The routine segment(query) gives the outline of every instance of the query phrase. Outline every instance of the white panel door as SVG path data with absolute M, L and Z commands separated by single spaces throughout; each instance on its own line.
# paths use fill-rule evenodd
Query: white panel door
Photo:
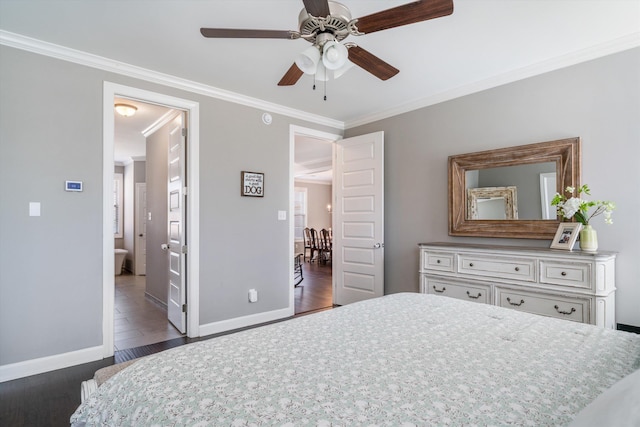
M 166 247 L 169 258 L 169 267 L 168 276 L 169 280 L 168 299 L 168 320 L 182 333 L 186 333 L 186 261 L 185 228 L 186 204 L 184 191 L 185 185 L 184 175 L 185 169 L 186 138 L 183 126 L 184 120 L 184 112 L 172 122 L 174 126 L 170 127 L 169 136 L 168 177 L 168 243 Z
M 136 215 L 135 232 L 136 236 L 135 241 L 135 275 L 146 275 L 146 244 L 147 208 L 147 196 L 146 183 L 136 183 L 136 196 L 135 205 Z
M 384 295 L 384 269 L 383 178 L 383 132 L 369 134 L 337 141 L 336 150 L 334 194 L 335 198 L 334 221 L 333 269 L 334 281 L 334 304 L 343 305 Z

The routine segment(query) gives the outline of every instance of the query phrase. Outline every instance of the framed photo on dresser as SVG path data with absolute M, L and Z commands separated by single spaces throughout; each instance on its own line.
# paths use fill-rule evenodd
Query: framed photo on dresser
M 558 228 L 551 244 L 550 248 L 555 249 L 560 249 L 567 250 L 571 251 L 578 237 L 580 231 L 582 227 L 582 223 L 577 223 L 561 222 Z

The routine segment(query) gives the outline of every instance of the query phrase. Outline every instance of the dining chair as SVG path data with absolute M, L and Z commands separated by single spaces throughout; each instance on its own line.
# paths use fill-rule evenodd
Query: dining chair
M 322 262 L 326 264 L 327 262 L 331 262 L 332 258 L 332 245 L 331 234 L 329 230 L 323 228 L 320 233 L 321 247 L 321 254 Z
M 302 262 L 301 259 L 303 256 L 303 254 L 297 254 L 294 258 L 294 287 L 297 287 L 303 280 Z
M 311 256 L 309 262 L 318 261 L 321 255 L 321 242 L 320 237 L 318 231 L 314 228 L 310 228 L 311 244 Z
M 303 261 L 306 262 L 307 260 L 307 251 L 309 251 L 309 260 L 310 262 L 313 257 L 314 253 L 314 250 L 312 244 L 312 238 L 310 229 L 308 227 L 304 228 L 303 237 L 304 244 L 303 253 Z

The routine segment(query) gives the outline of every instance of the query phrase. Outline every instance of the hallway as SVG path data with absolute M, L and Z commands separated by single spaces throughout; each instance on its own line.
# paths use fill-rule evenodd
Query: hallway
M 145 296 L 146 276 L 137 276 L 126 273 L 119 276 L 115 276 L 114 345 L 116 351 L 165 341 L 184 336 L 167 321 L 167 308 Z

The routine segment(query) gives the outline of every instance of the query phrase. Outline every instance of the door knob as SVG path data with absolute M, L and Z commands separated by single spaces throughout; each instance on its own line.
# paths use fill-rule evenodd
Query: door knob
M 383 247 L 384 247 L 384 245 L 380 243 L 376 243 L 373 247 L 376 249 Z
M 171 247 L 170 246 L 169 244 L 161 244 L 161 249 L 166 251 L 167 250 Z

